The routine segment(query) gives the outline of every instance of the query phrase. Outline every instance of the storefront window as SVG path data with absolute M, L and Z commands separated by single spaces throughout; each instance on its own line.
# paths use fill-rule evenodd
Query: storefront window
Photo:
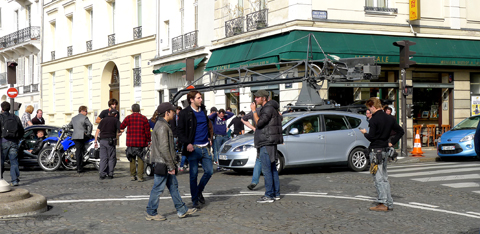
M 234 113 L 237 115 L 240 109 L 240 94 L 238 91 L 238 89 L 232 89 L 231 92 L 225 94 L 226 96 L 226 108 L 231 108 L 233 113 Z

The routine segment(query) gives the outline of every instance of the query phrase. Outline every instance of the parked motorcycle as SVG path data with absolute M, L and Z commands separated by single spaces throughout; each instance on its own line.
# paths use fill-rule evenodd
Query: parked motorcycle
M 59 131 L 59 137 L 49 137 L 45 139 L 46 145 L 40 152 L 38 156 L 38 163 L 41 168 L 46 171 L 54 171 L 58 169 L 61 165 L 65 168 L 71 170 L 76 169 L 77 161 L 75 155 L 76 150 L 74 142 L 71 137 L 72 133 L 66 126 L 63 126 L 61 131 Z M 90 135 L 89 139 L 86 141 L 83 158 L 83 163 L 93 163 L 98 171 L 100 162 L 99 151 L 100 150 L 96 150 L 94 144 L 94 137 Z

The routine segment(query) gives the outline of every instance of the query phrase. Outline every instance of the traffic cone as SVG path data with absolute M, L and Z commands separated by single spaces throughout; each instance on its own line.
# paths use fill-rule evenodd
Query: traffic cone
M 423 154 L 423 152 L 421 148 L 421 142 L 419 132 L 419 130 L 417 130 L 417 131 L 414 142 L 414 148 L 412 152 L 410 152 L 412 155 L 412 157 L 424 157 Z

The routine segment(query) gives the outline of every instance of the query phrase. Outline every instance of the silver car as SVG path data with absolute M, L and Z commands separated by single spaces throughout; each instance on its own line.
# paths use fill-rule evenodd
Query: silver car
M 314 111 L 310 112 L 296 112 L 283 115 L 283 119 L 282 123 L 283 127 L 284 143 L 278 146 L 279 159 L 277 161 L 277 170 L 280 172 L 286 168 L 313 166 L 325 164 L 344 164 L 355 171 L 361 171 L 366 170 L 369 164 L 364 151 L 368 146 L 369 142 L 360 131 L 359 128 L 363 128 L 368 129 L 368 121 L 364 115 L 356 114 L 350 112 L 334 111 Z M 254 137 L 253 133 L 249 133 L 225 142 L 220 149 L 219 160 L 219 164 L 224 167 L 238 171 L 252 170 L 256 160 L 257 152 L 254 146 Z

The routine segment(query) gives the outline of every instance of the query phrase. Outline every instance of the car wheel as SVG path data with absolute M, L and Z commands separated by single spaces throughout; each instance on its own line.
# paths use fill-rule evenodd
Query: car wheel
M 277 172 L 278 170 L 278 174 L 281 174 L 282 170 L 283 171 L 285 163 L 284 157 L 279 153 L 278 154 L 279 156 L 278 157 L 275 161 Z
M 355 148 L 355 149 L 351 151 L 348 160 L 348 167 L 354 171 L 363 171 L 367 169 L 369 162 L 368 164 L 368 160 L 365 154 L 365 152 L 363 148 Z
M 147 164 L 145 168 L 145 174 L 148 176 L 152 176 L 153 174 L 153 169 L 152 164 Z
M 38 163 L 41 168 L 46 171 L 53 171 L 57 170 L 60 166 L 61 164 L 61 160 L 60 156 L 57 151 L 53 153 L 51 159 L 50 156 L 51 151 L 52 153 L 53 147 L 45 147 L 39 154 L 38 159 Z

